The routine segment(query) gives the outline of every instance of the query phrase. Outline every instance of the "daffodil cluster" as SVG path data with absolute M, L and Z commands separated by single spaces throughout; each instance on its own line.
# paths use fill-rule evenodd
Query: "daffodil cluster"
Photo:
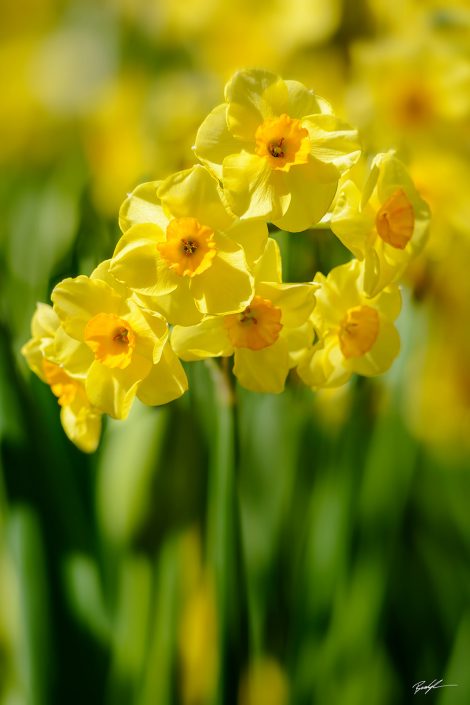
M 238 71 L 225 87 L 225 101 L 208 115 L 197 132 L 194 150 L 200 163 L 160 181 L 141 184 L 125 199 L 120 211 L 121 236 L 111 257 L 88 275 L 63 280 L 52 290 L 52 307 L 39 303 L 32 325 L 32 338 L 22 350 L 32 370 L 51 387 L 60 404 L 62 425 L 70 439 L 84 451 L 93 451 L 98 444 L 102 414 L 124 420 L 136 396 L 147 405 L 162 405 L 181 396 L 189 388 L 182 362 L 234 356 L 233 373 L 242 386 L 255 392 L 282 393 L 290 370 L 297 368 L 298 377 L 312 389 L 342 385 L 354 373 L 373 377 L 389 369 L 399 350 L 399 337 L 394 324 L 401 307 L 398 281 L 425 241 L 430 213 L 403 165 L 393 153 L 379 154 L 372 161 L 369 175 L 364 180 L 357 131 L 337 118 L 328 102 L 295 81 L 286 81 L 262 69 Z M 280 248 L 269 235 L 268 224 L 293 233 L 315 227 L 321 220 L 355 257 L 326 274 L 312 272 L 313 281 L 300 283 L 283 282 Z

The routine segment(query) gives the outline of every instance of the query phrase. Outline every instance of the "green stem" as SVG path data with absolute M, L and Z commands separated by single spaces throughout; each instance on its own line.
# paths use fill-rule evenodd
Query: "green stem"
M 233 392 L 229 379 L 229 372 L 212 363 L 209 367 L 213 383 L 214 397 L 214 424 L 213 443 L 210 449 L 207 537 L 208 561 L 214 576 L 218 618 L 219 672 L 218 683 L 212 704 L 216 705 L 224 703 L 224 664 L 226 653 L 226 642 L 228 615 L 228 591 L 233 573 L 234 509 L 234 476 L 235 462 L 233 398 Z

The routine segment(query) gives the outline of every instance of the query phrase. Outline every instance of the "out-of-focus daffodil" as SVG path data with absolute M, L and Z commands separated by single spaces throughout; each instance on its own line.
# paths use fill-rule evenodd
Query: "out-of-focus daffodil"
M 352 84 L 350 95 L 351 119 L 361 127 L 368 147 L 379 150 L 395 147 L 415 148 L 420 145 L 435 144 L 436 140 L 448 143 L 455 140 L 455 129 L 463 128 L 470 115 L 470 61 L 468 56 L 448 42 L 442 42 L 430 33 L 421 33 L 417 36 L 399 36 L 373 43 L 356 45 L 352 53 L 353 63 L 358 79 Z
M 120 221 L 125 233 L 118 244 L 111 262 L 111 273 L 120 281 L 125 283 L 139 295 L 152 298 L 152 304 L 162 311 L 171 323 L 190 325 L 202 319 L 205 314 L 219 314 L 239 311 L 247 305 L 253 294 L 253 282 L 241 242 L 252 256 L 260 256 L 268 236 L 265 223 L 242 223 L 227 211 L 222 193 L 216 181 L 206 169 L 200 165 L 170 177 L 163 182 L 142 185 L 132 194 L 121 209 Z
M 150 405 L 164 404 L 182 395 L 187 388 L 187 380 L 181 365 L 168 344 L 168 330 L 167 323 L 160 314 L 143 308 L 102 279 L 80 276 L 74 279 L 66 279 L 54 288 L 52 295 L 55 310 L 67 335 L 56 338 L 55 347 L 55 360 L 61 362 L 66 370 L 68 361 L 73 358 L 76 366 L 84 379 L 86 394 L 94 406 L 116 418 L 126 418 L 135 395 L 143 402 Z
M 234 355 L 234 373 L 241 385 L 253 391 L 273 393 L 282 393 L 289 369 L 295 366 L 299 353 L 308 347 L 312 337 L 312 328 L 308 320 L 315 304 L 315 288 L 310 284 L 283 284 L 280 280 L 280 265 L 277 245 L 274 240 L 269 240 L 266 253 L 258 265 L 254 295 L 242 312 L 224 316 L 209 316 L 199 324 L 187 327 L 175 326 L 172 335 L 172 343 L 177 354 L 184 360 L 194 360 L 212 357 Z
M 266 657 L 251 665 L 242 678 L 240 683 L 238 699 L 238 705 L 287 705 L 289 701 L 289 683 L 286 675 L 278 662 L 271 658 Z
M 370 173 L 362 192 L 352 180 L 348 179 L 341 186 L 331 220 L 331 229 L 359 260 L 364 260 L 364 289 L 368 296 L 376 296 L 384 287 L 400 278 L 411 260 L 423 247 L 428 233 L 430 216 L 429 209 L 416 189 L 403 164 L 391 153 L 376 155 Z
M 319 221 L 327 210 L 335 194 L 340 173 L 356 162 L 360 154 L 357 142 L 357 133 L 334 116 L 328 103 L 296 81 L 284 81 L 274 74 L 259 70 L 247 70 L 236 73 L 226 86 L 225 93 L 226 102 L 213 110 L 202 124 L 197 134 L 195 149 L 197 156 L 222 180 L 229 205 L 236 214 L 243 218 L 264 218 L 289 231 L 301 231 Z
M 82 450 L 86 452 L 94 452 L 98 445 L 101 429 L 101 412 L 91 404 L 86 394 L 83 382 L 54 362 L 55 358 L 57 334 L 65 338 L 66 334 L 60 330 L 60 321 L 52 307 L 44 304 L 39 304 L 32 320 L 32 338 L 22 349 L 22 353 L 25 357 L 30 367 L 41 380 L 48 384 L 56 397 L 61 408 L 60 416 L 62 425 L 69 439 Z
M 400 312 L 401 300 L 400 292 L 396 286 L 389 287 L 373 298 L 368 298 L 362 290 L 363 267 L 357 259 L 335 268 L 326 277 L 319 273 L 313 280 L 320 286 L 316 293 L 317 304 L 311 318 L 319 340 L 304 355 L 297 368 L 298 374 L 307 385 L 313 388 L 343 385 L 354 373 L 369 376 L 381 374 L 388 369 L 399 352 L 400 340 L 393 322 Z
M 203 575 L 188 597 L 181 619 L 180 630 L 180 651 L 182 667 L 182 692 L 184 705 L 196 705 L 206 701 L 214 693 L 218 666 L 217 635 L 217 617 L 214 585 L 209 573 Z
M 440 320 L 431 321 L 431 334 L 426 341 L 426 347 L 416 350 L 410 361 L 408 369 L 409 383 L 406 388 L 404 415 L 407 419 L 415 435 L 448 457 L 470 450 L 468 429 L 470 424 L 470 375 L 468 369 L 468 361 L 470 353 L 470 339 L 463 340 L 458 337 L 452 337 L 452 331 Z

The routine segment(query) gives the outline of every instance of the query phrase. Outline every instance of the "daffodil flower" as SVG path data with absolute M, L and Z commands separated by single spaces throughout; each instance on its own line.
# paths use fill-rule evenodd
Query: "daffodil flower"
M 398 280 L 403 274 L 410 262 L 423 247 L 428 235 L 430 216 L 429 208 L 416 189 L 403 164 L 391 152 L 377 155 L 374 159 L 370 173 L 362 192 L 352 180 L 345 181 L 340 188 L 331 219 L 331 230 L 359 260 L 365 260 L 364 289 L 368 296 L 375 296 L 387 285 Z
M 274 74 L 261 70 L 245 70 L 236 73 L 225 87 L 225 103 L 215 108 L 202 124 L 196 136 L 195 152 L 199 159 L 210 168 L 223 184 L 228 203 L 235 214 L 244 219 L 259 218 L 271 221 L 280 228 L 290 231 L 301 231 L 318 222 L 328 210 L 334 196 L 341 173 L 357 161 L 360 154 L 356 131 L 335 117 L 329 104 L 297 81 L 285 81 Z
M 401 296 L 397 286 L 388 287 L 372 298 L 368 298 L 362 290 L 363 266 L 357 259 L 335 268 L 326 277 L 320 273 L 315 276 L 314 281 L 319 287 L 316 292 L 317 304 L 311 318 L 318 340 L 303 356 L 299 363 L 297 370 L 301 379 L 312 388 L 333 387 L 345 384 L 354 373 L 366 376 L 374 376 L 385 372 L 398 354 L 400 347 L 399 335 L 393 323 L 401 309 Z
M 267 226 L 263 223 L 242 223 L 227 210 L 222 192 L 213 176 L 201 165 L 176 174 L 164 181 L 141 185 L 124 203 L 119 217 L 124 233 L 117 245 L 110 266 L 111 274 L 136 292 L 140 297 L 144 297 L 172 323 L 186 325 L 197 323 L 207 314 L 219 314 L 235 312 L 244 308 L 253 296 L 253 281 L 246 254 L 251 263 L 260 258 L 268 238 Z
M 313 329 L 308 320 L 315 304 L 315 288 L 310 284 L 283 284 L 280 280 L 280 258 L 277 244 L 270 238 L 264 255 L 257 268 L 254 295 L 242 311 L 224 316 L 208 316 L 199 324 L 187 327 L 175 326 L 172 332 L 172 345 L 176 353 L 184 360 L 195 360 L 213 357 L 234 355 L 234 373 L 241 385 L 253 391 L 273 393 L 282 393 L 289 370 L 295 366 L 299 352 L 305 350 L 312 338 Z
M 49 385 L 61 408 L 60 417 L 63 428 L 69 439 L 83 451 L 91 453 L 95 451 L 99 441 L 101 430 L 101 412 L 91 404 L 86 394 L 83 382 L 72 376 L 54 361 L 55 355 L 55 343 L 60 326 L 60 322 L 52 307 L 45 304 L 38 304 L 32 320 L 32 339 L 22 347 L 22 353 L 26 359 L 30 368 L 41 380 Z
M 55 337 L 55 360 L 65 368 L 73 362 L 74 374 L 82 376 L 87 396 L 91 403 L 102 411 L 118 419 L 126 418 L 135 395 L 144 403 L 150 405 L 164 404 L 182 395 L 187 388 L 187 381 L 183 368 L 169 345 L 167 322 L 160 314 L 143 308 L 130 298 L 131 294 L 121 287 L 113 288 L 108 281 L 99 278 L 102 264 L 94 277 L 79 276 L 73 279 L 66 279 L 56 286 L 52 294 L 54 309 L 61 323 L 62 335 Z

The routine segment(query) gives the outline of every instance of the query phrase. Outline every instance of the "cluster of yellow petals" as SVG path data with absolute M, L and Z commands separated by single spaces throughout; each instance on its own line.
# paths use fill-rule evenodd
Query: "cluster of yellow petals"
M 397 283 L 410 261 L 425 243 L 430 213 L 401 162 L 391 152 L 375 156 L 363 188 L 354 181 L 362 171 L 353 169 L 361 156 L 357 131 L 337 118 L 329 104 L 297 81 L 285 81 L 270 72 L 255 69 L 237 72 L 225 88 L 226 102 L 213 110 L 197 131 L 194 150 L 201 163 L 161 181 L 138 185 L 122 205 L 119 222 L 123 233 L 110 260 L 100 264 L 89 278 L 82 275 L 58 283 L 52 294 L 53 307 L 40 305 L 33 319 L 32 338 L 22 349 L 32 370 L 51 387 L 61 406 L 61 421 L 70 439 L 85 451 L 93 451 L 98 443 L 102 414 L 125 420 L 135 397 L 145 404 L 158 405 L 177 399 L 189 385 L 181 361 L 233 356 L 233 373 L 243 387 L 256 392 L 281 393 L 292 368 L 311 389 L 345 384 L 352 374 L 372 376 L 388 370 L 401 344 L 394 323 L 402 304 Z M 352 254 L 354 259 L 307 283 L 283 283 L 279 245 L 269 234 L 268 223 L 292 233 L 308 229 L 325 220 Z M 421 104 L 410 99 L 409 112 L 420 114 Z

